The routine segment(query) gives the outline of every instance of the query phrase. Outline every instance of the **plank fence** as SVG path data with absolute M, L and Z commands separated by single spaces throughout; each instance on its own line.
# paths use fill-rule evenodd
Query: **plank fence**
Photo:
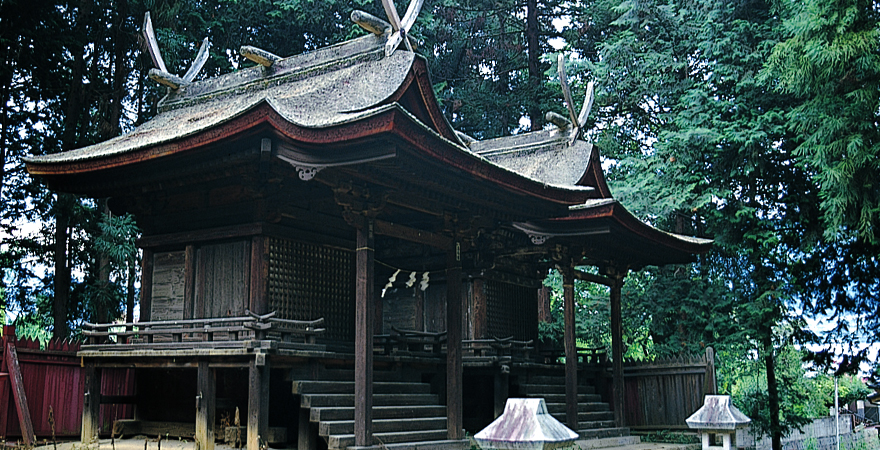
M 53 432 L 50 420 L 50 409 L 54 424 L 54 435 L 60 439 L 80 436 L 84 393 L 83 386 L 84 374 L 80 359 L 76 355 L 81 345 L 79 341 L 63 340 L 50 340 L 43 349 L 38 341 L 16 338 L 14 327 L 4 325 L 0 345 L 1 362 L 0 367 L 0 440 L 28 442 L 28 437 L 22 431 L 28 421 L 34 435 L 40 440 L 52 438 Z M 103 396 L 132 396 L 135 392 L 134 371 L 127 369 L 104 369 L 101 379 Z M 133 405 L 101 405 L 101 432 L 109 434 L 114 420 L 133 418 Z M 18 363 L 9 364 L 10 360 Z M 15 364 L 18 368 L 16 375 Z
M 641 362 L 624 362 L 626 426 L 635 429 L 688 429 L 685 420 L 703 405 L 704 395 L 716 392 L 716 384 L 713 348 L 707 348 L 705 355 L 693 357 L 683 357 Z

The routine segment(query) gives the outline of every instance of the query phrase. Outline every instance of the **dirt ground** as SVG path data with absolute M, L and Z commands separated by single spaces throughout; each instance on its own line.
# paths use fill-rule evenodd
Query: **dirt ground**
M 39 445 L 35 449 L 44 450 L 197 450 L 194 441 L 190 440 L 182 440 L 174 438 L 164 439 L 159 444 L 154 437 L 152 440 L 142 436 L 136 436 L 131 438 L 110 440 L 111 439 L 102 439 L 96 442 L 88 444 L 83 444 L 79 442 L 59 442 L 56 447 L 50 443 L 47 445 Z M 236 450 L 231 446 L 217 443 L 214 450 Z

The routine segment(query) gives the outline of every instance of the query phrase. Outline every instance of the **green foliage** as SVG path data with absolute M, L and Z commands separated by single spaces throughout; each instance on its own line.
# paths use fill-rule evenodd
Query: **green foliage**
M 876 44 L 880 38 L 879 15 L 873 3 L 860 0 L 842 0 L 822 1 L 812 0 L 791 5 L 794 10 L 785 23 L 788 37 L 776 46 L 761 77 L 777 90 L 795 96 L 798 100 L 797 106 L 786 114 L 792 128 L 799 136 L 799 144 L 796 150 L 800 165 L 813 173 L 817 184 L 822 185 L 821 200 L 826 237 L 849 237 L 852 233 L 867 241 L 876 242 L 878 236 L 875 228 L 880 221 L 880 132 L 877 121 L 880 110 L 880 51 Z
M 805 378 L 805 371 L 802 365 L 802 352 L 796 350 L 790 345 L 784 345 L 775 355 L 775 372 L 778 380 L 780 404 L 779 421 L 782 433 L 786 434 L 794 428 L 798 428 L 810 422 L 813 418 L 827 416 L 827 410 L 816 409 L 810 401 L 812 393 L 810 383 Z M 721 383 L 731 387 L 730 394 L 735 405 L 745 414 L 752 419 L 752 427 L 761 434 L 770 435 L 776 431 L 770 417 L 766 372 L 764 362 L 759 358 L 740 359 L 733 365 L 726 366 L 724 372 L 719 370 L 719 375 L 726 379 Z
M 652 432 L 641 436 L 642 440 L 646 442 L 681 444 L 696 444 L 700 443 L 699 437 L 694 433 L 686 433 L 674 432 L 667 430 L 659 430 L 661 431 Z

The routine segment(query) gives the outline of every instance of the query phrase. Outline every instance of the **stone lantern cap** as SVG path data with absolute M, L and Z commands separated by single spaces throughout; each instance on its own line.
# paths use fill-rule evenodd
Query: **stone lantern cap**
M 731 404 L 730 396 L 724 395 L 706 395 L 704 401 L 704 405 L 687 419 L 686 422 L 689 428 L 701 430 L 734 430 L 738 428 L 745 428 L 752 420 Z
M 580 436 L 548 414 L 543 398 L 509 398 L 507 402 L 503 414 L 488 426 L 476 434 L 474 438 L 479 446 L 484 449 L 515 450 L 548 450 L 571 444 Z

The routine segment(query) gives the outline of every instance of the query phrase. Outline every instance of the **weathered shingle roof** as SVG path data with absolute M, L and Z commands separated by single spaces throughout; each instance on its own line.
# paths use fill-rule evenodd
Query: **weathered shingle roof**
M 488 160 L 511 170 L 549 185 L 564 186 L 574 186 L 582 178 L 593 151 L 592 144 L 582 140 L 578 140 L 570 146 L 569 134 L 555 127 L 548 130 L 474 142 L 470 145 L 470 149 Z
M 308 128 L 324 128 L 356 120 L 369 115 L 384 104 L 401 87 L 416 57 L 415 53 L 399 51 L 386 58 L 382 46 L 386 39 L 372 34 L 313 52 L 284 59 L 269 68 L 258 66 L 187 85 L 169 94 L 160 104 L 160 114 L 131 132 L 97 144 L 68 152 L 30 158 L 28 162 L 43 163 L 74 162 L 111 156 L 153 146 L 199 133 L 229 121 L 265 102 L 292 124 Z

